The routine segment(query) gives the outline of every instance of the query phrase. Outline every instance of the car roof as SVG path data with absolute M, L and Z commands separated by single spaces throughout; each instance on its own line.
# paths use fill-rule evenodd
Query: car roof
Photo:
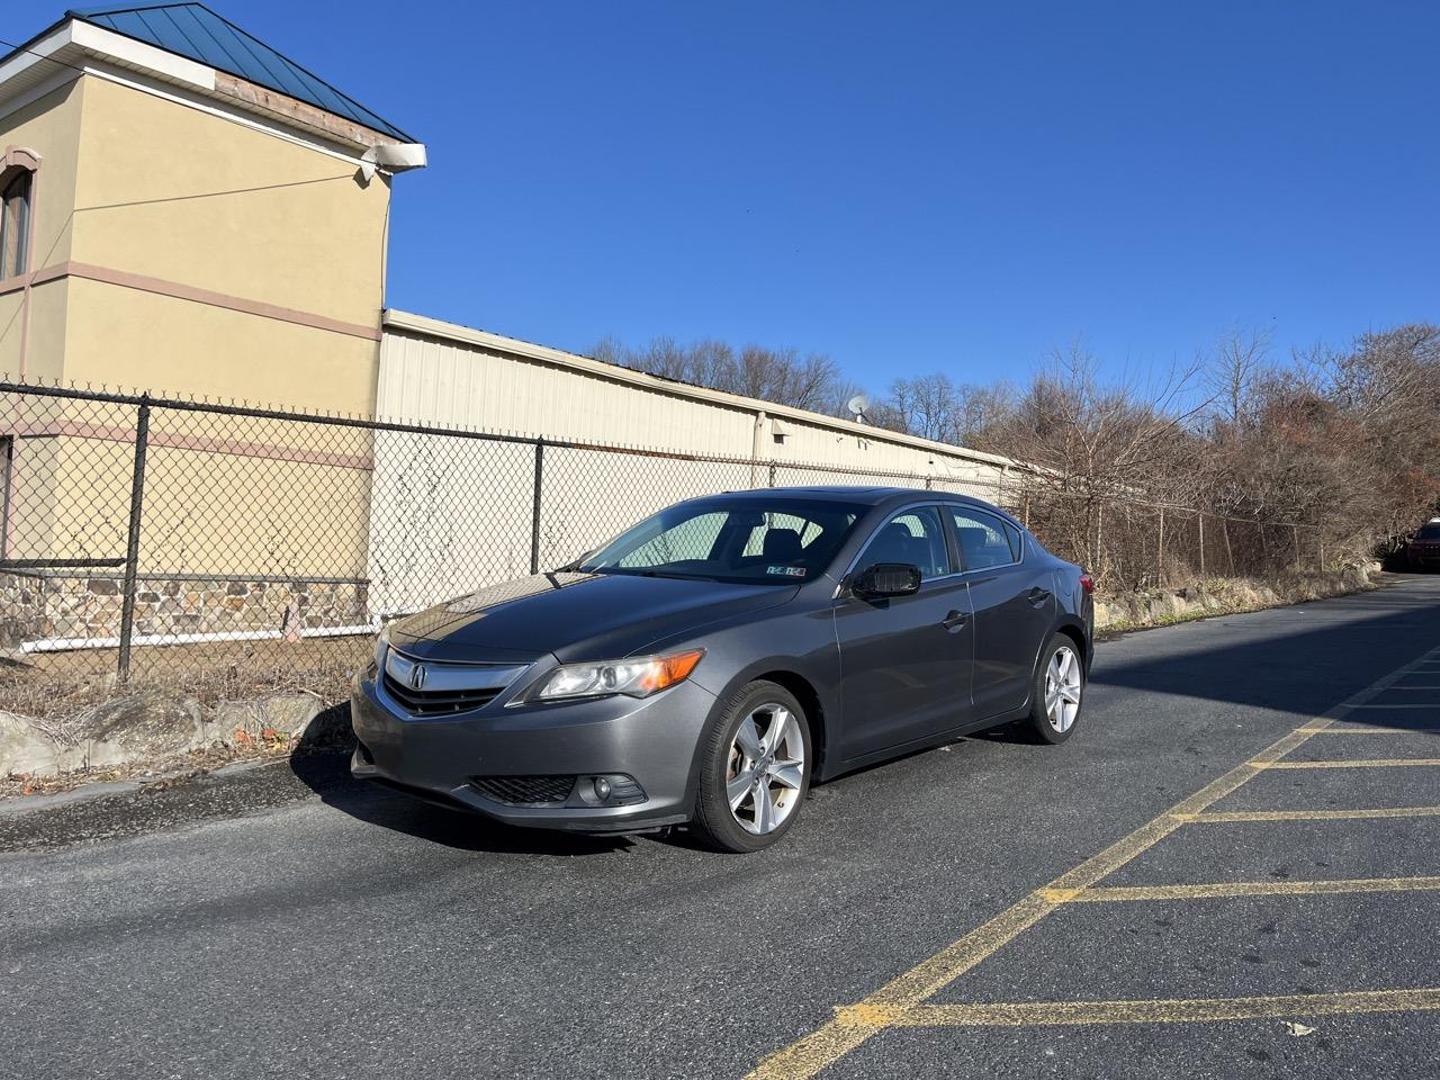
M 914 487 L 842 485 L 813 485 L 733 490 L 714 495 L 698 497 L 708 500 L 783 501 L 791 499 L 844 502 L 875 507 L 920 497 L 939 501 L 965 503 L 987 510 L 998 511 L 1008 517 L 1013 516 L 981 499 L 957 493 Z
M 766 500 L 782 500 L 799 498 L 815 500 L 840 501 L 865 504 L 877 504 L 897 494 L 904 492 L 912 493 L 917 490 L 878 486 L 842 485 L 811 485 L 730 490 L 712 498 L 743 500 L 759 499 Z

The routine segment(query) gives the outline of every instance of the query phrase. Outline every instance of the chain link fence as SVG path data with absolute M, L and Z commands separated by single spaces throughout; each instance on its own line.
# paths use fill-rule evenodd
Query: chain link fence
M 306 688 L 331 699 L 342 694 L 383 620 L 493 583 L 567 563 L 657 509 L 685 498 L 734 489 L 817 484 L 879 484 L 961 492 L 1001 505 L 1021 517 L 1059 554 L 1081 561 L 1098 543 L 1119 582 L 1173 580 L 1199 572 L 1244 574 L 1293 544 L 1285 558 L 1307 559 L 1298 531 L 1137 504 L 1109 507 L 1098 539 L 1070 500 L 1056 499 L 998 468 L 974 479 L 854 470 L 831 465 L 698 456 L 59 387 L 0 382 L 0 709 L 39 715 L 63 713 L 128 687 L 175 686 L 204 702 Z

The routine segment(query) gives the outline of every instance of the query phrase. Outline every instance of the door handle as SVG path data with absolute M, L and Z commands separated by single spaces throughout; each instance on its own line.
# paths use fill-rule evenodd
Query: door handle
M 1033 606 L 1040 607 L 1048 600 L 1051 595 L 1050 591 L 1037 587 L 1032 587 L 1026 594 L 1028 602 Z
M 963 628 L 968 621 L 969 617 L 968 613 L 957 610 L 951 610 L 942 621 L 942 626 L 948 631 Z

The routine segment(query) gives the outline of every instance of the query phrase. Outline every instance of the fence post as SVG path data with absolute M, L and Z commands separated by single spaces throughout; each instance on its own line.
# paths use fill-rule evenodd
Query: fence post
M 544 439 L 539 439 L 535 444 L 533 481 L 530 568 L 532 574 L 539 573 L 539 556 L 544 462 Z
M 1302 557 L 1300 541 L 1298 529 L 1298 525 L 1292 525 L 1292 533 L 1295 551 L 1295 565 L 1297 570 L 1300 569 L 1302 562 Z
M 122 685 L 128 681 L 130 665 L 139 549 L 150 412 L 149 393 L 142 394 L 137 413 L 127 543 L 124 570 L 120 636 L 117 665 L 117 680 Z
M 1164 566 L 1164 545 L 1165 521 L 1164 506 L 1159 507 L 1157 545 L 1157 584 L 1163 584 L 1165 579 Z
M 768 472 L 768 486 L 773 489 L 776 485 L 777 469 L 776 463 L 773 460 L 769 463 Z
M 1204 517 L 1203 512 L 1198 512 L 1197 515 L 1199 538 L 1199 569 L 1201 578 L 1205 578 L 1205 550 Z

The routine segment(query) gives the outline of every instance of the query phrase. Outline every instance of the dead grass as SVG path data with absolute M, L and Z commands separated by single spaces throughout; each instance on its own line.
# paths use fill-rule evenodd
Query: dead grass
M 312 693 L 328 703 L 345 699 L 352 674 L 366 663 L 374 644 L 368 636 L 280 641 L 224 642 L 138 648 L 133 653 L 127 692 L 152 691 L 199 700 L 202 705 L 301 691 Z M 117 649 L 30 654 L 20 660 L 0 660 L 0 710 L 44 720 L 60 720 L 115 694 Z
M 1324 571 L 1290 570 L 1267 580 L 1235 578 L 1200 579 L 1180 587 L 1098 597 L 1096 619 L 1097 630 L 1107 635 L 1174 624 L 1215 616 L 1246 613 L 1352 593 L 1376 588 L 1380 573 L 1377 565 Z

